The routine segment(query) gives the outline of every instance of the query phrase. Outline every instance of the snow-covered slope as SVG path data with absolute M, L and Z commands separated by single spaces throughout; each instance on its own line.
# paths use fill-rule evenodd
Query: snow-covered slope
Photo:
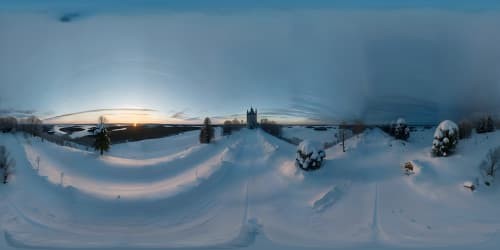
M 460 141 L 455 154 L 445 158 L 431 158 L 430 153 L 433 129 L 413 132 L 408 143 L 394 140 L 378 129 L 369 130 L 348 140 L 346 144 L 347 152 L 343 153 L 340 145 L 327 149 L 323 168 L 316 171 L 304 172 L 294 167 L 295 147 L 261 131 L 244 129 L 227 137 L 217 138 L 213 144 L 198 145 L 196 134 L 191 132 L 172 137 L 117 145 L 103 158 L 94 153 L 45 143 L 32 139 L 28 142 L 21 135 L 0 134 L 0 144 L 6 145 L 17 162 L 16 172 L 10 184 L 0 186 L 0 225 L 5 235 L 0 241 L 0 250 L 21 247 L 48 249 L 61 248 L 208 248 L 249 247 L 255 249 L 308 249 L 312 248 L 393 249 L 404 247 L 459 249 L 495 249 L 499 242 L 500 217 L 496 216 L 500 202 L 496 185 L 490 188 L 481 186 L 474 193 L 462 187 L 463 181 L 473 181 L 479 174 L 477 167 L 489 148 L 497 146 L 500 141 L 500 133 L 474 134 L 472 138 Z M 416 174 L 408 176 L 403 174 L 401 164 L 410 160 L 416 167 Z M 36 160 L 40 156 L 39 170 Z

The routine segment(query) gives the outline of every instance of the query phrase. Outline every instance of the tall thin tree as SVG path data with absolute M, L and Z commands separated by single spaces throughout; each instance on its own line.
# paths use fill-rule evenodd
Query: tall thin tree
M 104 151 L 108 151 L 110 147 L 111 141 L 108 135 L 108 132 L 105 126 L 106 121 L 105 117 L 101 116 L 100 118 L 99 116 L 99 123 L 96 128 L 94 133 L 95 135 L 94 148 L 96 151 L 100 151 L 100 155 L 103 155 Z

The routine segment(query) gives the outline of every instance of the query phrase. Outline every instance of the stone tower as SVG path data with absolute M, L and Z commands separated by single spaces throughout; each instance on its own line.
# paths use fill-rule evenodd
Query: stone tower
M 249 112 L 247 109 L 247 128 L 252 129 L 258 128 L 256 127 L 258 126 L 257 119 L 257 109 L 254 110 L 252 106 Z

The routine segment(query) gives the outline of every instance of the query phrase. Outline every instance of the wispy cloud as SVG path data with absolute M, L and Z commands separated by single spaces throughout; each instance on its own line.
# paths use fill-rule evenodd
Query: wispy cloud
M 71 113 L 64 114 L 51 117 L 44 119 L 45 121 L 49 121 L 67 117 L 71 117 L 76 115 L 94 113 L 99 113 L 111 111 L 119 112 L 128 111 L 134 111 L 153 112 L 157 112 L 156 110 L 152 109 L 131 108 L 111 108 L 109 109 L 98 109 L 83 111 Z

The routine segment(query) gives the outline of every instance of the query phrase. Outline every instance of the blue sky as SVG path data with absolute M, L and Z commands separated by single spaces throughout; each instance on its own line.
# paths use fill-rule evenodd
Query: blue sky
M 478 113 L 498 114 L 500 105 L 500 29 L 499 1 L 220 1 L 96 1 L 92 0 L 46 1 L 7 1 L 0 6 L 0 87 L 0 113 L 35 113 L 45 118 L 93 110 L 85 115 L 65 116 L 65 121 L 88 122 L 101 112 L 111 117 L 130 117 L 123 113 L 154 122 L 194 122 L 206 116 L 222 119 L 242 116 L 250 105 L 258 107 L 262 114 L 276 120 L 303 122 L 334 122 L 360 119 L 369 122 L 380 122 L 402 116 L 413 122 L 433 122 L 443 119 L 459 119 Z

